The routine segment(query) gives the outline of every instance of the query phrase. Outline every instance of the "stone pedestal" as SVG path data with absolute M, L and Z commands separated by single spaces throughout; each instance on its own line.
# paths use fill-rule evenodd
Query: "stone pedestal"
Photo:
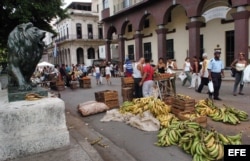
M 2 90 L 4 91 L 0 91 L 0 155 L 0 160 L 4 160 L 42 152 L 58 148 L 65 146 L 69 144 L 69 133 L 66 126 L 65 113 L 65 106 L 64 102 L 60 99 L 56 98 L 45 98 L 35 101 L 21 101 L 8 103 L 8 97 L 7 90 Z

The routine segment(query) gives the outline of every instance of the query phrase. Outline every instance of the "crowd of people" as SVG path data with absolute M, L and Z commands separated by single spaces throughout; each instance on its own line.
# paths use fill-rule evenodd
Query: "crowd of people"
M 221 100 L 219 93 L 223 76 L 224 78 L 224 65 L 220 58 L 221 54 L 221 50 L 215 50 L 213 58 L 209 59 L 207 53 L 203 53 L 201 62 L 196 56 L 191 58 L 187 57 L 185 60 L 182 73 L 186 76 L 182 81 L 182 86 L 185 86 L 187 82 L 191 85 L 187 87 L 196 91 L 196 92 L 201 93 L 204 86 L 208 86 L 209 82 L 211 82 L 213 87 L 213 91 L 207 91 L 209 98 L 216 100 Z M 124 69 L 124 75 L 127 77 L 133 77 L 135 86 L 134 87 L 134 97 L 137 98 L 144 97 L 152 95 L 153 90 L 154 86 L 153 76 L 155 72 L 160 73 L 173 73 L 178 69 L 175 60 L 167 59 L 165 63 L 163 58 L 159 58 L 157 66 L 150 64 L 150 59 L 140 58 L 137 62 L 133 63 L 128 59 L 125 60 Z M 235 72 L 235 81 L 232 92 L 234 96 L 240 95 L 244 95 L 243 90 L 244 85 L 243 78 L 244 69 L 248 66 L 248 62 L 245 58 L 245 54 L 241 52 L 236 59 L 232 62 L 231 67 Z M 250 76 L 250 73 L 244 73 Z
M 219 93 L 221 85 L 222 79 L 224 76 L 224 64 L 220 59 L 221 51 L 215 51 L 213 58 L 209 59 L 207 53 L 203 53 L 201 62 L 195 55 L 191 60 L 188 56 L 185 60 L 182 71 L 185 77 L 182 81 L 182 86 L 185 86 L 187 82 L 191 85 L 187 88 L 193 88 L 196 92 L 201 93 L 204 86 L 208 86 L 209 82 L 212 82 L 213 86 L 213 90 L 211 93 L 208 89 L 207 93 L 211 99 L 220 100 Z M 159 58 L 157 65 L 152 65 L 150 59 L 145 58 L 141 57 L 137 62 L 133 62 L 127 58 L 123 66 L 124 77 L 133 77 L 134 81 L 134 97 L 137 98 L 144 97 L 152 95 L 155 83 L 154 84 L 153 77 L 155 72 L 160 73 L 174 73 L 178 70 L 175 60 L 169 59 L 168 58 L 165 62 L 163 58 Z M 49 81 L 52 75 L 58 79 L 64 81 L 66 86 L 70 86 L 70 81 L 78 81 L 80 78 L 88 75 L 88 67 L 84 64 L 71 65 L 71 66 L 63 64 L 60 66 L 56 65 L 53 67 L 49 67 L 49 66 L 37 69 L 36 74 L 42 81 Z M 244 70 L 248 65 L 248 62 L 245 57 L 245 54 L 241 52 L 236 59 L 232 62 L 231 67 L 232 71 L 234 71 L 233 77 L 235 77 L 235 81 L 232 92 L 234 96 L 240 95 L 244 95 L 243 90 L 244 84 L 243 80 Z M 104 61 L 103 64 L 93 66 L 92 71 L 96 79 L 96 85 L 103 84 L 102 76 L 106 78 L 106 83 L 109 85 L 113 84 L 111 78 L 120 75 L 121 70 L 118 64 L 113 64 L 109 62 Z M 250 73 L 246 73 L 246 74 L 250 76 Z

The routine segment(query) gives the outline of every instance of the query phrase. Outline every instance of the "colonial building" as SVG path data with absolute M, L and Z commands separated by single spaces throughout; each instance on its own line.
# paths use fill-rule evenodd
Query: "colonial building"
M 92 61 L 99 58 L 99 46 L 104 44 L 103 34 L 103 30 L 102 26 L 99 22 L 98 11 L 98 0 L 92 0 L 92 3 L 78 2 L 73 2 L 67 6 L 68 14 L 69 12 L 69 17 L 55 22 L 54 26 L 58 34 L 50 39 L 49 37 L 46 41 L 49 41 L 48 48 L 45 50 L 48 54 L 48 59 L 50 63 L 57 64 L 69 64 L 67 65 L 84 63 L 87 65 L 92 65 Z
M 182 68 L 185 58 L 194 56 L 201 57 L 202 52 L 206 52 L 210 58 L 213 57 L 214 49 L 219 48 L 222 53 L 221 57 L 226 66 L 230 66 L 230 64 L 239 52 L 245 52 L 248 58 L 249 48 L 249 22 L 250 0 L 99 0 L 100 18 L 104 25 L 104 34 L 106 42 L 106 58 L 110 59 L 110 43 L 114 41 L 118 41 L 119 52 L 121 61 L 124 61 L 125 57 L 136 60 L 143 56 L 152 59 L 155 64 L 160 57 L 176 59 L 178 67 Z M 118 39 L 114 39 L 114 34 L 118 35 Z

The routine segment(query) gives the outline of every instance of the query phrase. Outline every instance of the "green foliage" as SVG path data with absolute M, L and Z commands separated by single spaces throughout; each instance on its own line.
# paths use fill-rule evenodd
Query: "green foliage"
M 32 22 L 35 26 L 39 28 L 50 32 L 55 33 L 52 28 L 50 24 L 49 24 L 53 18 L 57 18 L 58 17 L 63 19 L 63 18 L 67 17 L 66 10 L 62 9 L 61 7 L 63 4 L 62 0 L 0 0 L 0 24 L 1 22 L 0 31 L 0 49 L 1 51 L 6 49 L 7 45 L 7 41 L 9 33 L 14 29 L 14 27 L 22 23 Z M 1 54 L 3 52 L 0 52 L 0 56 Z

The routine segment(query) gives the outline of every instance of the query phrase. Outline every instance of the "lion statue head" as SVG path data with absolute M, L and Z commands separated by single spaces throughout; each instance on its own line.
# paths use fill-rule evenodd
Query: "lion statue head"
M 41 30 L 36 27 L 34 27 L 32 23 L 24 23 L 26 24 L 21 24 L 15 27 L 11 33 L 9 34 L 8 41 L 8 47 L 9 77 L 9 86 L 17 86 L 20 91 L 24 91 L 31 90 L 32 88 L 30 79 L 35 69 L 43 54 L 44 42 L 42 41 L 45 36 L 45 31 Z

